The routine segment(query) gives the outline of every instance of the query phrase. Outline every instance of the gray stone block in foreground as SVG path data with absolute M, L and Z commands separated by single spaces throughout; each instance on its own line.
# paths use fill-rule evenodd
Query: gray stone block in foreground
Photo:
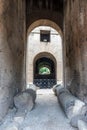
M 14 102 L 15 106 L 18 110 L 19 111 L 26 111 L 24 112 L 31 111 L 33 109 L 35 102 L 36 96 L 36 92 L 35 91 L 31 89 L 28 89 L 18 94 L 14 97 Z
M 61 84 L 57 84 L 53 86 L 53 91 L 56 96 L 57 96 L 59 91 L 57 91 L 61 89 L 65 87 L 61 86 Z
M 78 127 L 78 121 L 81 120 L 85 122 L 87 122 L 87 106 L 86 105 L 82 107 L 80 114 L 73 117 L 72 118 L 70 122 L 70 124 L 74 127 Z
M 80 100 L 76 97 L 71 94 L 67 89 L 60 87 L 61 88 L 57 88 L 57 96 L 60 103 L 67 117 L 70 119 L 75 116 L 79 115 L 81 113 L 82 107 L 86 104 Z

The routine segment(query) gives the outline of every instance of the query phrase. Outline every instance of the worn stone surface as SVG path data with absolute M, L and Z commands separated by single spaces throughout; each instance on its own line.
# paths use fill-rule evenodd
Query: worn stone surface
M 85 105 L 84 105 L 81 110 L 79 114 L 80 115 L 77 115 L 73 117 L 72 118 L 70 122 L 73 127 L 78 127 L 78 121 L 81 120 L 87 123 L 87 106 Z
M 60 106 L 59 102 L 58 102 L 56 97 L 54 95 L 53 91 L 49 89 L 43 90 L 45 89 L 37 90 L 40 91 L 36 93 L 38 93 L 37 98 L 35 109 L 33 109 L 33 111 L 27 113 L 24 118 L 23 122 L 19 123 L 18 124 L 18 130 L 78 130 L 70 126 L 69 122 L 69 118 L 68 120 L 65 115 Z M 11 115 L 9 114 L 5 120 L 1 126 L 0 124 L 0 130 L 5 130 L 5 127 L 9 127 L 11 125 L 12 127 L 12 124 L 16 126 L 17 122 L 18 122 L 20 121 L 15 122 L 14 119 L 15 115 L 13 114 L 14 115 L 12 119 L 11 120 Z M 20 118 L 20 115 L 19 116 Z
M 1 0 L 0 3 L 0 122 L 1 120 L 5 115 L 6 114 L 9 107 L 12 99 L 13 99 L 13 93 L 12 89 L 13 89 L 12 83 L 14 83 L 13 74 L 14 74 L 13 69 L 14 71 L 13 66 L 12 55 L 11 51 L 9 47 L 8 40 L 7 41 L 8 37 L 8 34 L 10 34 L 10 29 L 7 28 L 8 25 L 9 27 L 8 23 L 8 19 L 10 19 L 10 16 L 6 16 L 9 15 L 9 11 L 8 6 L 10 5 L 10 1 L 9 0 L 6 4 L 5 0 Z
M 16 116 L 15 118 L 14 116 L 14 121 L 18 123 L 18 124 L 22 124 L 24 120 L 24 117 Z
M 18 6 L 17 0 L 15 1 L 7 0 L 9 1 L 1 0 L 0 1 L 0 121 L 6 114 L 10 106 L 13 107 L 13 96 L 19 89 L 23 89 L 18 87 L 21 85 L 22 79 L 22 67 L 23 53 L 24 53 L 23 49 L 24 37 L 23 38 L 24 32 L 24 27 L 23 29 L 24 24 L 21 18 L 23 18 L 23 14 L 21 12 L 23 8 L 20 8 L 21 4 L 20 6 L 21 2 L 22 4 L 21 0 L 19 0 L 19 4 Z M 19 17 L 18 15 L 19 13 Z M 20 34 L 19 32 L 20 30 Z
M 85 122 L 81 120 L 79 120 L 78 123 L 78 129 L 81 130 L 87 130 L 87 122 Z
M 70 85 L 69 86 L 68 89 L 75 95 L 82 99 L 83 100 L 87 103 L 87 69 L 87 2 L 86 0 L 80 1 L 82 0 L 65 0 L 64 5 L 64 43 L 66 51 L 65 56 L 66 61 L 65 66 L 66 67 L 65 72 L 65 78 L 66 86 Z
M 53 86 L 53 91 L 56 96 L 57 96 L 57 89 L 60 88 L 61 84 L 57 84 Z
M 68 118 L 70 119 L 75 116 L 81 113 L 82 107 L 86 104 L 71 94 L 67 89 L 63 88 L 61 88 L 60 90 L 59 88 L 58 96 L 57 94 L 60 103 Z
M 78 115 L 73 117 L 72 118 L 70 122 L 71 126 L 76 127 L 74 128 L 78 128 L 78 121 L 80 120 L 84 120 L 84 116 L 82 115 Z
M 81 120 L 87 123 L 87 106 L 85 105 L 84 105 L 81 110 L 79 114 L 80 115 L 77 115 L 72 118 L 70 122 L 73 127 L 78 127 L 78 121 Z
M 36 97 L 36 91 L 32 89 L 28 88 L 30 89 L 27 89 L 23 92 L 30 94 L 33 100 L 33 103 L 35 103 Z
M 19 124 L 16 122 L 10 121 L 12 122 L 8 123 L 8 125 L 6 125 L 1 129 L 4 130 L 19 130 Z
M 60 86 L 56 88 L 56 90 L 57 96 L 58 96 L 63 93 L 71 93 L 67 90 L 69 89 L 64 88 L 64 86 L 61 86 L 60 84 Z
M 18 111 L 22 111 L 20 112 L 24 111 L 25 113 L 30 110 L 31 111 L 33 109 L 35 100 L 34 99 L 32 94 L 30 92 L 32 91 L 25 91 L 20 93 L 14 97 L 14 103 L 16 107 L 18 110 Z
M 30 83 L 27 85 L 27 89 L 33 89 L 31 90 L 36 91 L 37 89 L 37 88 L 34 84 Z
M 9 126 L 3 130 L 18 130 L 18 128 L 15 123 L 15 125 L 11 124 L 13 125 Z
M 20 91 L 21 91 L 22 87 L 25 80 L 25 61 L 24 56 L 25 58 L 24 52 L 26 52 L 26 50 L 24 50 L 24 44 L 26 40 L 26 32 L 30 24 L 31 24 L 35 21 L 41 19 L 48 19 L 53 21 L 56 23 L 58 23 L 61 28 L 63 27 L 62 22 L 63 24 L 63 5 L 53 2 L 53 5 L 49 4 L 50 8 L 47 4 L 44 6 L 42 11 L 39 10 L 41 9 L 40 5 L 35 4 L 35 0 L 34 1 L 33 8 L 29 8 L 29 1 L 26 5 L 27 10 L 25 8 L 25 1 L 18 0 L 7 0 L 9 1 L 4 0 L 0 0 L 0 120 L 5 116 L 7 112 L 9 107 L 13 104 L 13 95 L 14 95 Z M 87 0 L 65 0 L 64 3 L 64 41 L 63 45 L 64 63 L 64 80 L 65 85 L 70 91 L 73 95 L 77 96 L 82 100 L 87 103 Z M 43 22 L 39 21 L 35 25 L 34 27 L 43 23 L 43 25 L 49 25 L 50 22 L 46 23 L 47 21 Z M 27 23 L 27 27 L 26 28 L 25 23 Z M 57 5 L 62 5 L 57 7 L 56 9 Z M 52 22 L 52 27 L 54 27 L 53 24 Z M 26 19 L 25 15 L 26 14 L 27 18 Z M 25 14 L 25 10 L 27 11 L 26 13 Z M 25 47 L 26 49 L 26 44 Z

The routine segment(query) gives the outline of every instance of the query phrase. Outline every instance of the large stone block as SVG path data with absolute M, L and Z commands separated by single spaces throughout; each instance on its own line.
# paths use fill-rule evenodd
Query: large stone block
M 27 89 L 23 92 L 30 94 L 32 97 L 34 103 L 35 103 L 36 95 L 36 91 L 33 91 L 35 90 L 28 88 L 30 89 Z
M 67 89 L 60 85 L 60 86 L 56 88 L 56 90 L 57 96 L 58 96 L 63 93 L 69 93 L 68 89 Z
M 29 83 L 27 86 L 27 89 L 31 89 L 35 91 L 37 90 L 37 88 L 33 83 Z
M 61 87 L 61 84 L 57 84 L 53 86 L 53 91 L 56 96 L 57 96 L 57 89 Z
M 85 106 L 87 105 L 83 106 L 80 113 L 78 113 L 80 114 L 73 117 L 72 118 L 70 122 L 70 124 L 74 127 L 78 127 L 78 121 L 81 120 L 85 122 L 87 122 L 87 106 Z
M 80 100 L 76 97 L 71 94 L 67 89 L 62 88 L 58 90 L 57 91 L 58 94 L 57 95 L 60 103 L 65 113 L 69 119 L 70 119 L 75 116 L 80 114 L 83 106 L 86 104 Z
M 83 120 L 84 119 L 83 115 L 79 115 L 72 117 L 72 118 L 70 122 L 71 126 L 72 126 L 76 128 L 78 128 L 78 122 L 79 120 Z
M 34 106 L 36 97 L 36 92 L 31 89 L 28 89 L 18 94 L 14 97 L 14 102 L 15 106 L 18 110 L 19 112 L 19 110 L 22 111 L 26 112 L 32 110 Z

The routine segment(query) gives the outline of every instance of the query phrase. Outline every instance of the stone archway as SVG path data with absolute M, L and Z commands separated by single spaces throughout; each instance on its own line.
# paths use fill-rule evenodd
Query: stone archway
M 62 48 L 62 39 L 61 37 L 62 33 L 60 36 L 61 29 L 60 32 L 56 31 L 53 27 L 54 25 L 56 29 L 56 27 L 56 26 L 58 27 L 57 29 L 59 29 L 59 28 L 54 22 L 50 23 L 50 24 L 48 23 L 50 26 L 48 26 L 44 26 L 46 30 L 47 29 L 50 30 L 50 37 L 51 41 L 46 43 L 45 41 L 45 43 L 40 41 L 40 32 L 41 28 L 43 31 L 43 26 L 39 26 L 38 26 L 33 29 L 34 26 L 37 26 L 32 24 L 33 25 L 29 28 L 33 28 L 29 30 L 28 30 L 28 37 L 27 41 L 26 54 L 26 84 L 28 87 L 28 84 L 33 83 L 33 72 L 34 74 L 33 66 L 33 62 L 35 57 L 40 53 L 45 53 L 43 52 L 50 53 L 55 57 L 55 58 L 57 62 L 57 68 L 56 73 L 57 71 L 57 77 L 56 75 L 57 82 L 63 81 L 63 65 L 62 50 L 63 46 Z M 45 25 L 47 25 L 47 23 L 47 21 L 46 23 Z M 31 30 L 33 31 L 29 32 Z M 51 25 L 52 23 L 52 28 Z M 48 22 L 50 21 L 46 20 L 48 21 Z M 43 25 L 45 24 L 41 24 Z M 52 59 L 54 59 L 53 57 Z
M 57 80 L 56 74 L 57 76 L 56 72 L 57 68 L 57 63 L 55 58 L 52 54 L 45 52 L 42 53 L 40 53 L 37 55 L 36 56 L 33 63 L 33 71 L 34 69 L 33 78 L 33 83 L 37 86 L 41 88 L 49 88 L 53 87 L 54 84 L 56 84 Z
M 27 30 L 27 37 L 31 31 L 35 28 L 39 26 L 49 26 L 53 28 L 58 32 L 59 32 L 60 36 L 63 37 L 63 34 L 61 28 L 54 22 L 48 19 L 41 19 L 37 20 L 31 24 Z

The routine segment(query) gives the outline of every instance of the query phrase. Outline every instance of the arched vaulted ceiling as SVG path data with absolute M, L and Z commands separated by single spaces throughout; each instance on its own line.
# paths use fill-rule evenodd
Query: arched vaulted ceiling
M 52 21 L 56 23 L 61 29 L 62 31 L 63 27 L 63 0 L 26 0 L 26 22 L 27 30 L 31 24 L 36 21 L 40 19 L 47 19 Z

